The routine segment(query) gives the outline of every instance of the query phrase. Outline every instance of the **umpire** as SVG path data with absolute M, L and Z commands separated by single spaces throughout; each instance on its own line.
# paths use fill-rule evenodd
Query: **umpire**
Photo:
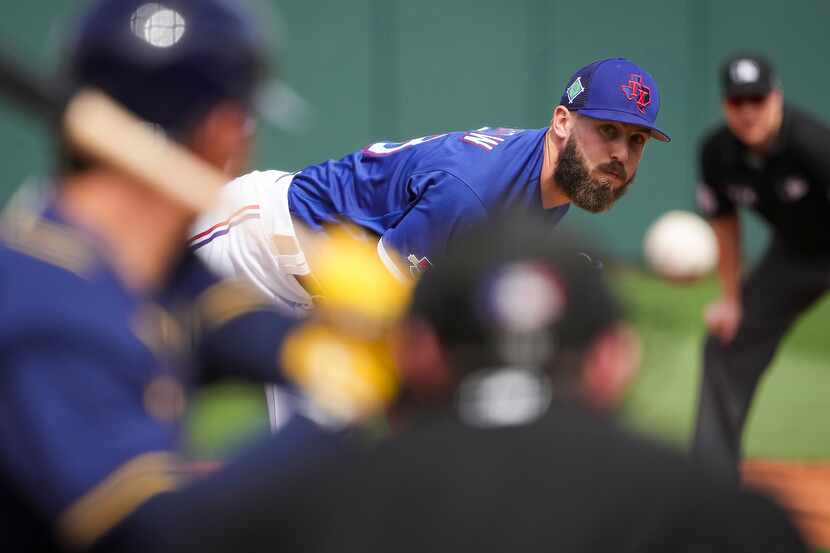
M 624 431 L 608 417 L 636 366 L 636 348 L 601 273 L 579 254 L 578 241 L 565 232 L 539 233 L 546 223 L 525 215 L 517 218 L 491 220 L 450 246 L 448 253 L 419 281 L 400 342 L 399 357 L 405 392 L 392 418 L 394 434 L 351 460 L 341 459 L 334 470 L 291 504 L 295 521 L 284 528 L 314 528 L 299 537 L 305 550 L 317 552 L 451 552 L 556 551 L 566 553 L 597 551 L 801 551 L 804 547 L 780 510 L 764 499 L 708 479 L 680 455 Z M 290 538 L 274 540 L 290 550 Z
M 782 338 L 797 319 L 827 291 L 830 281 L 830 160 L 826 149 L 830 141 L 830 128 L 821 121 L 785 103 L 771 64 L 761 56 L 741 53 L 726 60 L 722 68 L 723 108 L 726 123 L 704 138 L 700 152 L 701 180 L 697 193 L 699 209 L 708 217 L 717 237 L 720 253 L 718 269 L 721 287 L 720 298 L 707 308 L 705 319 L 709 330 L 704 347 L 702 380 L 692 454 L 733 480 L 738 480 L 742 432 L 756 386 L 775 353 Z M 751 208 L 768 223 L 772 235 L 769 246 L 757 266 L 742 279 L 739 207 Z

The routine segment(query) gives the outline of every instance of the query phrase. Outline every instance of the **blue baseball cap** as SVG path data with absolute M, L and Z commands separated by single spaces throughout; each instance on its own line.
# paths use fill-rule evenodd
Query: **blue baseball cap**
M 158 126 L 174 137 L 181 137 L 211 109 L 224 100 L 233 100 L 252 106 L 266 75 L 268 46 L 265 34 L 259 25 L 256 14 L 248 10 L 242 0 L 161 0 L 155 3 L 144 0 L 97 0 L 81 15 L 70 36 L 65 75 L 70 92 L 85 87 L 100 88 L 142 119 Z
M 649 73 L 628 59 L 622 58 L 611 58 L 596 61 L 580 69 L 569 79 L 559 104 L 590 118 L 609 120 L 642 126 L 651 130 L 651 134 L 655 139 L 669 143 L 670 137 L 655 125 L 660 106 L 660 98 L 657 84 Z

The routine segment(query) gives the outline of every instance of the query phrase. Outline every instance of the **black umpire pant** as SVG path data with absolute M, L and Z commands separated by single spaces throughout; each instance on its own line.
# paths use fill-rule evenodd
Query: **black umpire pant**
M 782 339 L 798 317 L 820 298 L 830 287 L 830 252 L 797 252 L 777 238 L 774 238 L 758 265 L 743 282 L 741 292 L 743 313 L 738 330 L 732 342 L 724 343 L 717 337 L 710 334 L 706 336 L 703 354 L 703 371 L 692 450 L 693 457 L 715 472 L 735 482 L 740 481 L 739 464 L 741 457 L 741 437 L 751 402 L 760 378 L 770 363 Z

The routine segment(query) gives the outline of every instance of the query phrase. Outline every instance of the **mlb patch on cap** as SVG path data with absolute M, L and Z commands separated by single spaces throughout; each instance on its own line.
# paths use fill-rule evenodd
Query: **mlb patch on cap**
M 762 56 L 754 54 L 739 54 L 729 57 L 723 64 L 721 74 L 723 93 L 726 98 L 738 98 L 767 96 L 775 86 L 775 77 L 771 64 Z
M 578 70 L 567 82 L 560 104 L 572 111 L 577 111 L 582 115 L 592 118 L 610 120 L 642 126 L 650 129 L 653 137 L 664 142 L 670 141 L 670 137 L 663 131 L 656 127 L 656 120 L 660 106 L 660 97 L 657 85 L 651 75 L 633 62 L 624 58 L 611 58 L 596 61 Z

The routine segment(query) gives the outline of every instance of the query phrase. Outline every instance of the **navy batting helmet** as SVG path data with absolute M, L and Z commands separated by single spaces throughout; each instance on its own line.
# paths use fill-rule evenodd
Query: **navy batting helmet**
M 253 102 L 256 91 L 265 74 L 267 50 L 265 36 L 257 26 L 255 16 L 244 9 L 243 0 L 164 0 L 156 3 L 143 0 L 101 0 L 94 3 L 80 19 L 69 46 L 66 76 L 72 91 L 89 86 L 102 89 L 142 119 L 160 126 L 173 136 L 181 136 L 220 101 L 231 99 L 248 104 Z

